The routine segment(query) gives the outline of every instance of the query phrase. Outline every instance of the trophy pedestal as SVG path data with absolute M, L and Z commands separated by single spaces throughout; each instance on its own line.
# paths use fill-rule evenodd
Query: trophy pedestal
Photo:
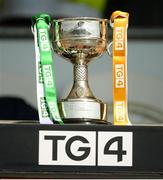
M 78 99 L 70 99 L 62 100 L 59 104 L 61 116 L 64 120 L 65 123 L 72 123 L 89 124 L 108 124 L 107 119 L 107 104 L 103 103 L 99 100 L 80 98 L 82 99 L 76 98 Z

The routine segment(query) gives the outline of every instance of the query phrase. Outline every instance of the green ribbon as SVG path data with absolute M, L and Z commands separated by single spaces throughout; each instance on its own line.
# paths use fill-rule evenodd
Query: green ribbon
M 58 108 L 57 101 L 56 87 L 54 75 L 53 60 L 52 56 L 51 45 L 49 37 L 49 25 L 51 20 L 49 15 L 45 14 L 40 14 L 40 15 L 32 17 L 33 27 L 35 26 L 37 30 L 37 43 L 39 50 L 39 54 L 42 68 L 43 82 L 45 96 L 47 103 L 48 108 L 50 113 L 51 118 L 55 121 L 60 122 L 58 123 L 63 124 L 63 122 L 60 116 Z

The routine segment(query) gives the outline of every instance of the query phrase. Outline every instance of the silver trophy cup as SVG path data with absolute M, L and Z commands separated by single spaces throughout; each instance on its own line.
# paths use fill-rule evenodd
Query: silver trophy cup
M 53 20 L 51 25 L 50 32 L 52 39 L 53 50 L 60 55 L 69 61 L 74 65 L 74 81 L 73 86 L 68 96 L 59 103 L 59 107 L 61 115 L 65 122 L 76 123 L 87 123 L 85 124 L 94 123 L 108 123 L 107 118 L 107 114 L 108 110 L 107 104 L 96 98 L 93 94 L 89 86 L 88 81 L 88 65 L 86 65 L 97 57 L 101 55 L 106 51 L 108 44 L 108 20 L 106 19 L 91 18 L 83 17 L 77 18 L 66 18 L 57 20 Z

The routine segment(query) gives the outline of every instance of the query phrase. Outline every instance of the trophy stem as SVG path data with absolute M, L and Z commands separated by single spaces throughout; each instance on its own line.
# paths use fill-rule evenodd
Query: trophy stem
M 74 83 L 71 91 L 67 98 L 69 99 L 80 98 L 86 98 L 95 99 L 95 98 L 91 90 L 90 89 L 88 82 L 88 68 L 87 64 L 74 64 Z
M 88 83 L 88 68 L 87 64 L 75 64 L 74 67 L 74 81 L 87 81 Z

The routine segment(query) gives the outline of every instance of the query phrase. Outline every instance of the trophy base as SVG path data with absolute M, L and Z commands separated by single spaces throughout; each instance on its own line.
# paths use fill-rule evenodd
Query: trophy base
M 61 116 L 65 123 L 72 123 L 89 124 L 108 124 L 107 117 L 107 104 L 103 103 L 99 100 L 93 99 L 88 99 L 83 98 L 79 99 L 70 99 L 62 100 L 59 104 L 60 112 Z
M 74 124 L 83 124 L 87 125 L 92 124 L 99 124 L 103 125 L 103 124 L 107 125 L 111 125 L 113 124 L 107 121 L 100 120 L 96 119 L 92 119 L 80 118 L 78 119 L 72 118 L 70 119 L 63 119 L 64 123 L 69 124 L 67 123 Z

